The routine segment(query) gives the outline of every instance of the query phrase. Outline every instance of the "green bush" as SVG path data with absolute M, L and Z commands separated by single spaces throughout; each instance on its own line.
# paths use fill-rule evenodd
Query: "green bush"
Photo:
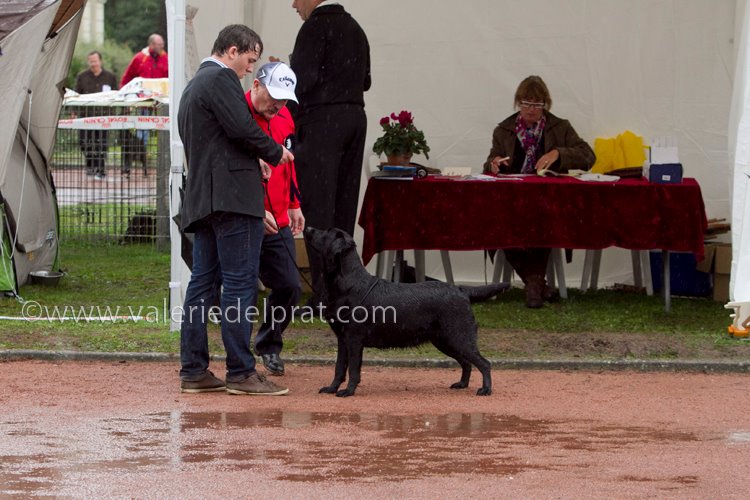
M 102 54 L 103 68 L 114 73 L 119 81 L 121 77 L 131 60 L 134 54 L 127 45 L 118 43 L 112 40 L 106 39 L 102 45 L 89 42 L 80 42 L 76 45 L 66 81 L 66 87 L 73 89 L 75 85 L 76 78 L 79 73 L 88 69 L 87 61 L 87 57 L 89 53 L 96 50 Z

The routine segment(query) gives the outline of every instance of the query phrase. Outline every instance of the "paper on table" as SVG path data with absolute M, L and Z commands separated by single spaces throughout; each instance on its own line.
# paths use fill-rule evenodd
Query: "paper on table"
M 580 175 L 574 178 L 582 181 L 595 182 L 614 182 L 619 180 L 620 178 L 619 176 L 603 174 L 595 173 L 586 173 Z
M 466 175 L 461 178 L 461 180 L 474 180 L 493 181 L 497 179 L 495 178 L 497 177 L 484 174 L 472 174 L 470 175 Z

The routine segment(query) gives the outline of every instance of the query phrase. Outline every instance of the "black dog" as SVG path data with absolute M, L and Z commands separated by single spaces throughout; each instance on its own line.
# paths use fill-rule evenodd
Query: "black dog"
M 441 352 L 457 360 L 462 369 L 461 380 L 450 386 L 454 389 L 467 388 L 470 379 L 472 363 L 482 373 L 483 382 L 476 395 L 491 395 L 491 365 L 480 353 L 477 346 L 477 326 L 469 301 L 484 300 L 506 289 L 507 284 L 463 288 L 436 281 L 411 284 L 388 282 L 371 276 L 361 263 L 354 240 L 344 231 L 337 229 L 323 231 L 308 227 L 303 233 L 311 253 L 310 258 L 320 265 L 323 273 L 324 290 L 315 291 L 325 307 L 325 317 L 337 337 L 338 347 L 335 375 L 331 384 L 320 389 L 320 393 L 333 393 L 341 397 L 353 395 L 360 381 L 363 347 L 387 348 L 411 347 L 430 342 Z M 345 389 L 338 390 L 346 378 L 348 368 L 349 380 Z

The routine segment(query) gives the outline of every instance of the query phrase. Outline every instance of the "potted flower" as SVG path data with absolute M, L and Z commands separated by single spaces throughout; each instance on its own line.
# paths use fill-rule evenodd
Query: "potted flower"
M 393 113 L 380 119 L 380 124 L 385 133 L 373 144 L 373 151 L 379 155 L 385 153 L 388 165 L 408 165 L 413 154 L 423 153 L 427 159 L 430 149 L 425 140 L 424 133 L 414 126 L 412 113 L 403 110 L 397 115 Z

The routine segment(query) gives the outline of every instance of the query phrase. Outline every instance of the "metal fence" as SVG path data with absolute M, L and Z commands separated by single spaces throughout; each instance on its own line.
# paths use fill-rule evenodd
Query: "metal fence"
M 136 106 L 63 106 L 51 166 L 58 199 L 61 240 L 106 240 L 123 243 L 134 242 L 154 244 L 158 249 L 166 249 L 169 245 L 168 203 L 169 161 L 169 131 L 128 128 L 136 119 L 142 122 L 168 114 L 168 108 L 163 105 Z

